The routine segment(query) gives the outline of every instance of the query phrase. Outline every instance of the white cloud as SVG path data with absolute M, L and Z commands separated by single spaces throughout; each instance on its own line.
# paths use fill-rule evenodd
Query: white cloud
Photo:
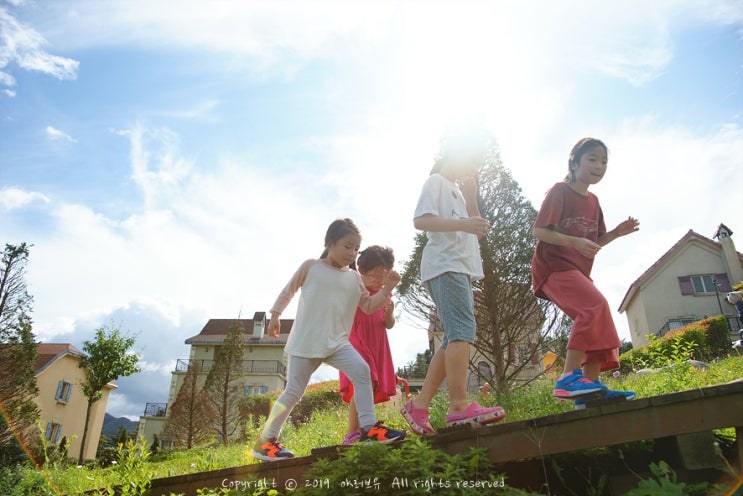
M 0 190 L 0 209 L 6 212 L 17 209 L 21 209 L 34 202 L 50 203 L 50 199 L 45 195 L 43 193 L 26 191 L 22 189 L 13 187 L 7 187 Z
M 6 8 L 0 6 L 0 42 L 0 69 L 4 69 L 12 63 L 16 64 L 22 69 L 41 72 L 62 80 L 76 79 L 79 62 L 72 59 L 50 54 L 42 48 L 48 43 L 36 30 L 18 22 L 16 18 L 10 14 Z M 8 84 L 6 76 L 3 83 Z
M 47 136 L 50 140 L 57 141 L 66 141 L 71 143 L 75 143 L 77 141 L 73 137 L 66 133 L 62 131 L 51 126 L 47 126 L 45 131 Z
M 118 387 L 110 396 L 107 412 L 117 417 L 126 416 L 135 419 L 143 413 L 146 403 L 167 403 L 171 375 L 177 359 L 188 359 L 189 351 L 184 340 L 199 333 L 206 321 L 203 311 L 187 309 L 167 300 L 140 299 L 131 301 L 112 309 L 81 316 L 72 323 L 72 327 L 61 333 L 56 333 L 52 336 L 38 336 L 44 342 L 69 342 L 81 349 L 84 341 L 92 341 L 95 337 L 95 330 L 102 327 L 107 329 L 118 328 L 124 336 L 135 338 L 136 343 L 133 351 L 139 355 L 141 372 L 128 377 L 119 378 L 116 382 Z

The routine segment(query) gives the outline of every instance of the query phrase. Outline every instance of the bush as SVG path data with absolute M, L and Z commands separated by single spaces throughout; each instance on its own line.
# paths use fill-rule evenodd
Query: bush
M 303 495 L 390 494 L 404 494 L 471 495 L 494 494 L 522 495 L 531 494 L 507 486 L 503 475 L 494 472 L 484 450 L 472 448 L 467 454 L 450 455 L 441 450 L 432 448 L 427 441 L 417 437 L 412 437 L 399 447 L 392 447 L 379 443 L 358 443 L 343 451 L 337 460 L 321 459 L 315 462 L 304 478 L 312 482 L 311 487 L 299 487 L 295 494 Z
M 695 322 L 669 332 L 660 338 L 653 339 L 649 344 L 642 347 L 632 349 L 620 356 L 620 372 L 628 373 L 636 369 L 648 367 L 661 367 L 673 362 L 693 359 L 707 361 L 728 355 L 730 347 L 728 325 L 726 319 L 722 316 L 716 316 Z
M 309 385 L 303 397 L 292 412 L 290 420 L 295 426 L 311 421 L 312 412 L 328 409 L 335 409 L 344 403 L 339 392 L 339 380 L 322 382 Z M 250 422 L 253 428 L 260 427 L 268 416 L 273 403 L 279 398 L 281 392 L 274 392 L 260 395 L 252 395 L 242 400 L 239 406 L 240 421 L 244 423 Z

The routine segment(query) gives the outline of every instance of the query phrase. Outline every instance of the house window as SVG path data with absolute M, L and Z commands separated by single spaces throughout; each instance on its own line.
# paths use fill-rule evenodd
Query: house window
M 673 330 L 678 329 L 694 322 L 699 319 L 691 318 L 682 318 L 680 319 L 669 319 L 667 322 L 668 330 Z
M 249 395 L 260 394 L 264 394 L 268 392 L 268 387 L 264 385 L 254 385 L 250 386 L 246 386 L 244 395 L 248 396 Z
M 529 345 L 517 345 L 517 358 L 519 364 L 524 364 L 531 361 L 532 353 Z
M 693 289 L 695 294 L 715 294 L 715 283 L 713 275 L 701 275 L 699 276 L 692 276 L 690 277 Z
M 711 295 L 717 292 L 724 293 L 731 291 L 730 287 L 730 282 L 726 273 L 721 273 L 717 274 L 696 275 L 688 276 L 682 276 L 678 277 L 679 286 L 682 295 Z
M 57 421 L 47 422 L 45 433 L 45 439 L 52 444 L 57 444 L 61 436 L 62 428 L 62 424 Z
M 69 402 L 72 390 L 73 387 L 71 383 L 62 380 L 58 382 L 58 387 L 56 391 L 55 398 L 58 402 L 65 403 Z

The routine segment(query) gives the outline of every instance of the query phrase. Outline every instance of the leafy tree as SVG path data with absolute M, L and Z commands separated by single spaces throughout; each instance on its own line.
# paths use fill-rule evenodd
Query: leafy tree
M 216 411 L 205 391 L 199 387 L 198 378 L 201 369 L 197 362 L 190 365 L 184 377 L 183 383 L 174 402 L 170 407 L 168 419 L 162 433 L 162 439 L 172 442 L 176 446 L 184 446 L 189 449 L 211 438 L 211 426 L 216 415 Z
M 427 349 L 422 353 L 418 353 L 415 359 L 402 368 L 398 368 L 397 375 L 406 378 L 424 378 L 427 372 L 430 362 L 433 356 L 433 352 L 429 349 Z
M 225 445 L 229 444 L 230 439 L 238 430 L 238 406 L 241 390 L 244 386 L 242 367 L 245 348 L 245 331 L 240 321 L 236 320 L 231 326 L 219 350 L 215 361 L 207 376 L 204 388 L 212 405 L 216 411 L 216 415 L 213 419 L 213 428 L 221 442 Z
M 82 390 L 88 401 L 84 426 L 78 462 L 82 464 L 89 424 L 93 404 L 103 396 L 103 390 L 107 384 L 121 377 L 129 376 L 140 371 L 137 365 L 139 359 L 138 355 L 129 352 L 135 343 L 135 338 L 122 336 L 120 330 L 116 328 L 107 331 L 102 327 L 95 331 L 95 341 L 84 341 L 83 350 L 86 354 L 77 366 L 87 369 L 87 377 L 81 385 Z
M 41 454 L 41 446 L 38 428 L 36 426 L 39 416 L 38 408 L 34 400 L 38 393 L 35 372 L 35 363 L 38 356 L 30 317 L 32 298 L 27 291 L 24 275 L 29 253 L 29 246 L 24 243 L 17 245 L 6 244 L 0 267 L 0 410 L 5 415 L 0 415 L 0 465 L 11 465 L 21 461 L 26 457 L 22 447 L 28 448 L 32 456 Z
M 470 364 L 470 371 L 501 392 L 526 383 L 520 376 L 523 369 L 538 357 L 543 339 L 559 320 L 559 313 L 553 304 L 535 298 L 531 288 L 531 261 L 536 243 L 531 231 L 537 213 L 507 169 L 503 166 L 495 142 L 491 139 L 483 153 L 483 160 L 477 176 L 480 195 L 479 207 L 481 215 L 491 223 L 490 231 L 479 241 L 485 278 L 474 283 L 477 330 L 475 348 L 477 352 Z M 417 233 L 415 240 L 415 250 L 405 265 L 399 289 L 404 308 L 412 314 L 427 321 L 436 321 L 434 305 L 420 283 L 420 261 L 427 239 L 424 233 Z M 490 373 L 476 364 L 483 361 L 489 365 Z

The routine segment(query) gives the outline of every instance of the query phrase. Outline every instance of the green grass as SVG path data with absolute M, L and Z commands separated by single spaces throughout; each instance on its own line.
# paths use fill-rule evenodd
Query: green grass
M 246 444 L 227 446 L 207 446 L 186 450 L 165 450 L 144 459 L 136 460 L 136 449 L 123 453 L 120 463 L 104 468 L 79 467 L 72 465 L 38 471 L 31 467 L 23 468 L 21 473 L 7 474 L 0 472 L 0 489 L 11 486 L 7 493 L 11 496 L 24 496 L 28 494 L 58 494 L 44 486 L 56 488 L 59 494 L 79 495 L 85 491 L 108 487 L 123 481 L 131 481 L 133 471 L 148 479 L 179 475 L 255 463 L 260 463 L 247 455 L 247 451 L 262 428 L 263 422 L 258 427 L 249 427 L 246 436 L 252 440 Z M 633 389 L 639 398 L 721 384 L 743 377 L 743 357 L 731 357 L 712 364 L 706 370 L 697 370 L 685 365 L 678 365 L 647 376 L 632 374 L 615 378 L 610 375 L 601 378 L 611 389 Z M 298 456 L 309 455 L 313 448 L 340 444 L 346 432 L 348 413 L 347 405 L 343 404 L 337 407 L 314 411 L 309 421 L 295 426 L 288 421 L 281 435 L 281 441 Z M 553 381 L 543 379 L 526 388 L 503 395 L 492 395 L 478 398 L 482 405 L 502 405 L 507 411 L 506 422 L 522 420 L 569 411 L 573 408 L 572 402 L 560 402 L 552 398 Z M 389 404 L 383 404 L 376 407 L 377 417 L 392 428 L 405 429 L 407 425 L 397 409 Z M 441 393 L 431 406 L 431 421 L 434 428 L 443 427 L 447 404 L 446 395 Z M 14 475 L 24 482 L 14 484 L 7 483 Z

